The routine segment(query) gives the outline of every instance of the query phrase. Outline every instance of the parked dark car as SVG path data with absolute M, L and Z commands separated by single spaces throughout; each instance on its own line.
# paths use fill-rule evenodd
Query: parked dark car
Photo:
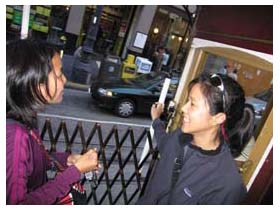
M 273 89 L 272 87 L 268 89 L 259 93 L 255 94 L 252 96 L 247 96 L 246 99 L 246 103 L 247 103 L 251 104 L 254 108 L 255 114 L 255 126 L 259 126 L 258 125 L 260 122 L 264 111 L 265 111 L 268 100 L 273 96 Z
M 134 79 L 119 79 L 107 81 L 95 81 L 91 86 L 91 94 L 94 101 L 98 106 L 107 108 L 113 110 L 118 116 L 123 117 L 129 117 L 136 113 L 144 113 L 149 114 L 151 107 L 154 102 L 158 101 L 165 78 L 169 77 L 169 75 L 165 73 L 155 73 L 153 72 L 149 74 L 144 74 Z M 172 99 L 173 99 L 179 79 L 178 77 L 171 77 L 171 82 L 166 99 L 166 105 Z

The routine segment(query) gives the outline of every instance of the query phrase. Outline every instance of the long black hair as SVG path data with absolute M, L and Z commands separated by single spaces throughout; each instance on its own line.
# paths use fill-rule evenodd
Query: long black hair
M 24 40 L 17 40 L 6 43 L 6 112 L 7 118 L 13 118 L 30 127 L 36 127 L 36 112 L 44 107 L 47 102 L 43 96 L 39 87 L 40 85 L 44 85 L 49 96 L 50 94 L 48 87 L 48 73 L 53 70 L 52 59 L 55 54 L 58 53 L 58 49 L 44 42 L 26 39 Z
M 212 75 L 202 74 L 197 78 L 191 81 L 188 87 L 190 92 L 191 88 L 197 83 L 201 84 L 203 94 L 206 98 L 209 105 L 211 115 L 214 115 L 220 112 L 226 113 L 226 120 L 220 127 L 219 131 L 219 135 L 221 139 L 225 139 L 229 146 L 232 154 L 235 158 L 240 154 L 242 150 L 252 136 L 254 127 L 254 108 L 250 105 L 245 103 L 245 96 L 244 91 L 240 84 L 233 79 L 228 76 L 220 74 Z M 213 84 L 213 78 L 216 77 L 220 80 L 220 84 Z

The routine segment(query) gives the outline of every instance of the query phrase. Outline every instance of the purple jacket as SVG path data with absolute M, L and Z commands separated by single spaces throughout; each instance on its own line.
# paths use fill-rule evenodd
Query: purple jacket
M 28 130 L 20 123 L 13 121 L 7 121 L 6 128 L 6 204 L 53 204 L 58 200 L 66 195 L 71 190 L 71 185 L 80 180 L 80 171 L 73 165 L 69 167 L 64 171 L 56 176 L 53 180 L 47 181 L 47 170 L 51 166 L 50 162 L 46 159 L 45 155 L 36 140 L 30 138 L 28 134 Z M 55 158 L 65 166 L 69 153 L 58 152 L 53 154 Z M 39 135 L 38 131 L 35 131 L 36 135 Z

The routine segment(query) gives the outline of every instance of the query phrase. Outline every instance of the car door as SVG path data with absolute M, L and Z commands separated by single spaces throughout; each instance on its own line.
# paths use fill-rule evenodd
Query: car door
M 137 105 L 138 103 L 138 112 L 143 113 L 150 113 L 150 111 L 152 104 L 159 100 L 160 92 L 160 85 L 161 81 L 157 81 L 153 82 L 150 82 L 148 86 L 146 88 L 145 86 L 144 94 L 138 95 L 137 100 L 138 100 Z

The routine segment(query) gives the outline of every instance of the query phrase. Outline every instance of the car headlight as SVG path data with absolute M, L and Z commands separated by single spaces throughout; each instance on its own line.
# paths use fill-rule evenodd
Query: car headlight
M 102 88 L 99 88 L 98 91 L 99 94 L 105 96 L 112 97 L 113 96 L 113 92 Z
M 113 92 L 111 91 L 107 91 L 106 94 L 107 96 L 112 97 L 113 96 Z

